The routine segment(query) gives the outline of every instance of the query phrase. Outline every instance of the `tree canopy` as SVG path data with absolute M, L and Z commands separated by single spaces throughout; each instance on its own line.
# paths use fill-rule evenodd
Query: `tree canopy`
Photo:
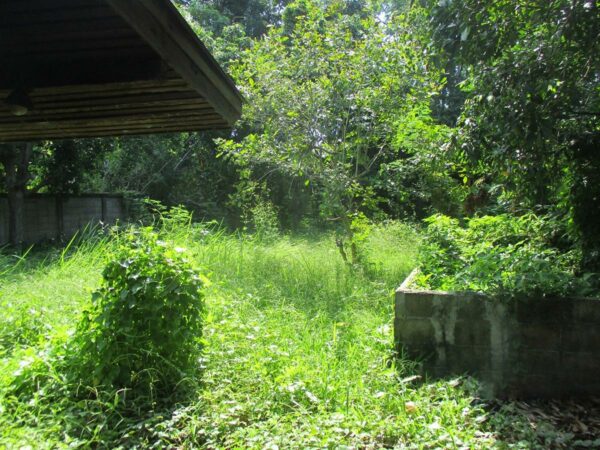
M 464 78 L 462 86 L 466 99 L 455 134 L 454 146 L 474 177 L 483 177 L 499 187 L 495 193 L 512 208 L 535 208 L 548 212 L 557 211 L 568 216 L 569 223 L 582 241 L 590 263 L 599 268 L 600 236 L 595 225 L 600 218 L 600 92 L 599 84 L 600 70 L 600 15 L 595 1 L 512 1 L 484 2 L 467 0 L 458 2 L 440 2 L 431 9 L 433 41 L 445 57 L 463 68 Z

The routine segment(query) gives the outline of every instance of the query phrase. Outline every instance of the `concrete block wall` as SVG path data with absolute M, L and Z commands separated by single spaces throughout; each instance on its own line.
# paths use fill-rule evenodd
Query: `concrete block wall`
M 26 198 L 24 206 L 24 237 L 25 241 L 30 243 L 54 239 L 57 239 L 57 233 L 56 200 L 54 197 L 46 196 L 34 196 Z M 5 233 L 8 234 L 8 229 Z
M 125 206 L 123 197 L 107 197 L 109 196 L 103 198 L 105 203 L 104 218 L 104 223 L 111 224 L 124 220 L 126 216 Z
M 62 199 L 63 229 L 64 236 L 72 236 L 79 230 L 84 228 L 88 224 L 92 223 L 96 224 L 102 221 L 102 199 L 99 197 L 68 197 Z
M 100 223 L 109 224 L 124 220 L 127 216 L 125 203 L 122 195 L 104 194 L 86 194 L 78 196 L 59 196 L 43 194 L 34 194 L 26 196 L 24 207 L 24 237 L 27 243 L 33 243 L 51 240 L 68 239 L 87 225 Z M 0 194 L 0 246 L 8 243 L 8 202 L 5 194 Z
M 482 382 L 482 394 L 487 397 L 542 398 L 572 397 L 600 395 L 600 300 L 583 298 L 495 299 L 471 293 L 455 293 L 411 290 L 402 288 L 397 290 L 395 304 L 395 340 L 400 351 L 410 358 L 421 360 L 425 372 L 435 377 L 471 374 Z

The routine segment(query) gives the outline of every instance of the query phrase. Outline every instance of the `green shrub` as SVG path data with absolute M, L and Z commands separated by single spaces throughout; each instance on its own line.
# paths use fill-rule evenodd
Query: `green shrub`
M 458 220 L 441 215 L 435 215 L 426 219 L 427 227 L 419 259 L 421 272 L 416 281 L 418 285 L 425 288 L 458 291 L 466 290 L 505 295 L 586 295 L 591 293 L 590 286 L 585 277 L 576 277 L 575 273 L 580 255 L 576 250 L 562 252 L 548 244 L 555 230 L 552 220 L 530 214 L 517 217 L 506 214 L 494 216 L 483 216 L 468 220 L 465 227 L 461 227 Z
M 264 241 L 272 241 L 280 236 L 280 224 L 276 208 L 271 202 L 262 200 L 256 203 L 249 211 L 251 217 L 246 222 L 246 226 L 253 230 L 257 238 Z
M 119 389 L 126 388 L 133 390 L 136 394 L 154 397 L 158 394 L 172 393 L 181 382 L 196 375 L 201 348 L 203 297 L 202 290 L 205 280 L 184 257 L 184 251 L 160 240 L 155 232 L 148 228 L 127 231 L 119 237 L 116 251 L 104 269 L 102 286 L 92 296 L 93 303 L 91 309 L 85 312 L 74 341 L 79 343 L 80 354 L 76 357 L 83 362 L 81 378 L 85 384 Z

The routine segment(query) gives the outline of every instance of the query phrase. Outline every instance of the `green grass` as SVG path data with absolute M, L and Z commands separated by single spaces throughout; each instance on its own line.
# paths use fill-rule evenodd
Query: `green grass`
M 324 235 L 308 239 L 285 237 L 264 242 L 215 230 L 175 229 L 169 237 L 189 250 L 200 268 L 209 273 L 213 284 L 207 288 L 201 383 L 196 393 L 182 403 L 134 406 L 124 393 L 101 393 L 81 400 L 64 387 L 64 348 L 82 310 L 89 304 L 91 291 L 98 286 L 107 253 L 112 243 L 105 239 L 86 239 L 62 252 L 52 251 L 29 255 L 24 260 L 4 254 L 0 261 L 0 448 L 99 448 L 222 448 L 226 449 L 343 448 L 533 448 L 533 443 L 517 438 L 505 443 L 489 424 L 489 416 L 474 399 L 475 383 L 467 378 L 426 383 L 417 377 L 414 363 L 394 357 L 392 331 L 393 291 L 414 266 L 418 241 L 416 233 L 406 225 L 394 223 L 374 229 L 364 251 L 368 258 L 363 268 L 351 268 L 343 263 L 332 237 Z M 501 414 L 491 417 L 499 429 L 509 427 Z M 518 422 L 524 429 L 517 436 L 530 436 L 526 426 Z

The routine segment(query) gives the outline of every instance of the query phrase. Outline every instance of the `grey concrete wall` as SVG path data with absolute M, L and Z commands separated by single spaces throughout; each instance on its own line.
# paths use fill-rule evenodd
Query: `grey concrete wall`
M 8 241 L 8 229 L 9 225 L 8 218 L 8 206 L 6 196 L 0 196 L 0 245 Z
M 421 361 L 425 372 L 436 377 L 466 374 L 473 375 L 481 381 L 484 397 L 551 398 L 600 395 L 600 300 L 580 298 L 530 299 L 492 299 L 478 294 L 419 291 L 400 288 L 396 291 L 394 331 L 398 349 L 409 357 Z
M 26 242 L 33 243 L 56 239 L 68 239 L 85 226 L 98 223 L 111 224 L 126 218 L 126 210 L 123 197 L 119 195 L 105 194 L 88 194 L 77 196 L 58 196 L 42 194 L 34 194 L 26 197 L 24 208 L 24 220 L 25 226 L 24 235 Z M 0 194 L 0 246 L 8 243 L 8 202 L 5 194 Z

